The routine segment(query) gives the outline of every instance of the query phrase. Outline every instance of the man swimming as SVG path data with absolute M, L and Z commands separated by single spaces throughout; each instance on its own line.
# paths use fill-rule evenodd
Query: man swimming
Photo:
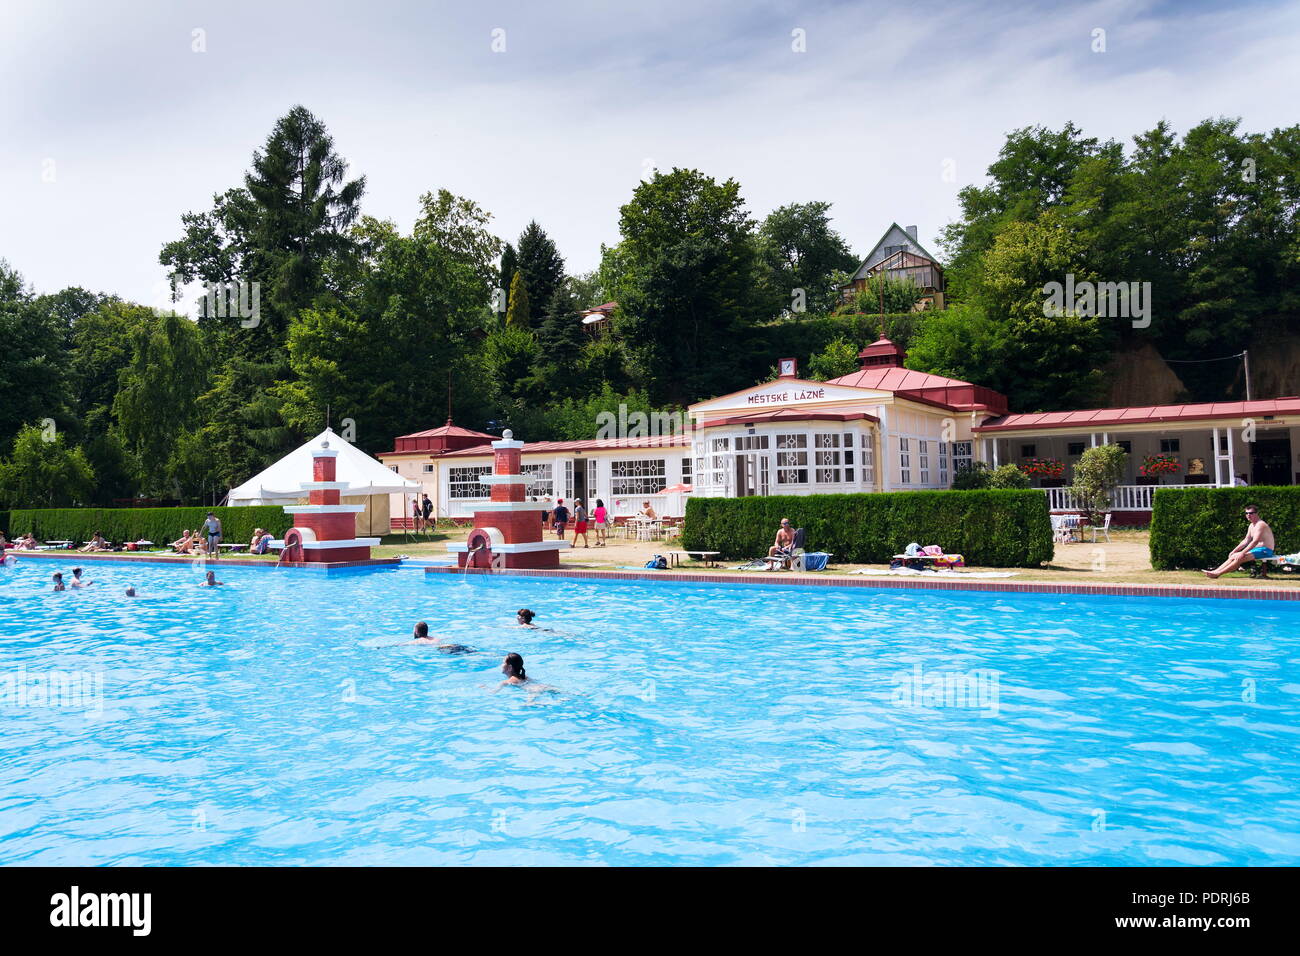
M 205 580 L 199 584 L 199 586 L 208 587 L 222 586 L 225 583 L 216 580 L 214 571 L 208 570 L 205 575 Z
M 1274 557 L 1275 538 L 1268 524 L 1259 515 L 1256 505 L 1248 505 L 1244 513 L 1249 525 L 1246 536 L 1230 553 L 1228 557 L 1219 567 L 1204 572 L 1208 578 L 1215 579 L 1252 561 Z
M 79 567 L 75 567 L 72 572 L 73 576 L 73 580 L 71 584 L 72 588 L 81 588 L 89 586 L 93 584 L 93 580 L 82 580 L 83 569 Z
M 437 647 L 439 651 L 450 654 L 463 653 L 476 653 L 476 649 L 463 644 L 449 643 L 442 642 L 440 638 L 430 637 L 427 622 L 421 621 L 414 626 L 412 644 L 429 644 Z

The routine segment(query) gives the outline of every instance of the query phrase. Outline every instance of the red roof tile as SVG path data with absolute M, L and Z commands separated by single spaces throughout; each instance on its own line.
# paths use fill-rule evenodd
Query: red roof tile
M 572 441 L 549 441 L 525 443 L 522 449 L 522 455 L 554 453 L 583 452 L 605 450 L 690 447 L 690 440 L 683 435 L 657 436 L 638 438 L 576 440 Z M 492 456 L 495 452 L 489 443 L 446 453 L 440 458 Z
M 1102 426 L 1183 421 L 1206 419 L 1242 418 L 1300 414 L 1300 396 L 1272 399 L 1210 403 L 1159 405 L 1083 410 L 1078 411 L 1014 414 L 991 419 L 974 429 L 978 432 L 1039 429 L 1093 428 Z

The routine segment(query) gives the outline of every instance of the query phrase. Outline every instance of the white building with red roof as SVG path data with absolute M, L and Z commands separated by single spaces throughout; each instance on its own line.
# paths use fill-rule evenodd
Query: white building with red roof
M 647 500 L 660 515 L 681 516 L 687 494 L 725 497 L 948 489 L 957 469 L 979 460 L 988 464 L 1047 465 L 1062 475 L 1037 474 L 1034 485 L 1045 489 L 1053 511 L 1077 510 L 1067 488 L 1072 466 L 1087 447 L 1114 442 L 1129 450 L 1128 471 L 1116 497 L 1117 522 L 1147 520 L 1155 485 L 1300 484 L 1300 398 L 1011 415 L 1005 395 L 972 383 L 904 368 L 905 351 L 883 337 L 859 352 L 860 370 L 823 383 L 799 378 L 795 359 L 781 359 L 779 378 L 691 405 L 684 430 L 633 429 L 580 441 L 527 443 L 521 451 L 522 469 L 532 477 L 527 493 L 539 501 L 583 499 L 589 509 L 599 497 L 616 517 L 634 514 Z M 395 450 L 378 457 L 426 487 L 439 516 L 468 517 L 486 493 L 479 478 L 492 470 L 491 436 L 448 425 L 397 439 Z M 1160 474 L 1146 474 L 1151 460 L 1159 462 Z

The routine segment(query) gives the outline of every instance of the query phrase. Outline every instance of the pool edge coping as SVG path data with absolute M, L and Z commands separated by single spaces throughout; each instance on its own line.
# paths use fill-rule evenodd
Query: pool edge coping
M 888 579 L 865 577 L 826 577 L 789 572 L 731 573 L 596 569 L 592 568 L 526 569 L 515 568 L 488 572 L 482 569 L 471 569 L 469 573 L 524 577 L 654 581 L 681 583 L 724 584 L 733 583 L 779 586 L 805 586 L 1020 593 L 1096 595 L 1175 598 L 1300 601 L 1300 588 L 1164 584 L 1070 583 L 993 581 L 987 580 L 919 580 L 914 578 Z M 425 574 L 464 574 L 463 569 L 456 567 L 425 567 Z
M 162 554 L 149 555 L 125 553 L 82 553 L 74 551 L 55 550 L 51 551 L 39 551 L 5 552 L 13 555 L 19 561 L 31 558 L 45 560 L 65 560 L 74 562 L 135 564 L 188 565 L 192 566 L 198 563 L 194 557 Z M 402 558 L 376 558 L 360 561 L 317 563 L 291 562 L 283 564 L 271 561 L 261 561 L 235 555 L 201 562 L 208 570 L 223 567 L 248 567 L 270 569 L 294 569 L 329 572 L 361 568 L 399 567 L 404 563 Z

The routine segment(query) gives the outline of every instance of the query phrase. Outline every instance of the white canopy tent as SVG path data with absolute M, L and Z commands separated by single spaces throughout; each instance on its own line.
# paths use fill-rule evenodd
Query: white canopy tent
M 403 478 L 377 460 L 369 456 L 327 429 L 229 492 L 228 501 L 229 506 L 294 504 L 307 498 L 301 484 L 314 480 L 312 451 L 328 440 L 330 449 L 337 450 L 336 479 L 349 487 L 340 491 L 343 502 L 367 504 L 366 513 L 357 515 L 365 533 L 373 533 L 372 527 L 380 517 L 374 513 L 382 504 L 381 534 L 388 531 L 388 494 L 419 494 L 421 486 L 416 482 Z

